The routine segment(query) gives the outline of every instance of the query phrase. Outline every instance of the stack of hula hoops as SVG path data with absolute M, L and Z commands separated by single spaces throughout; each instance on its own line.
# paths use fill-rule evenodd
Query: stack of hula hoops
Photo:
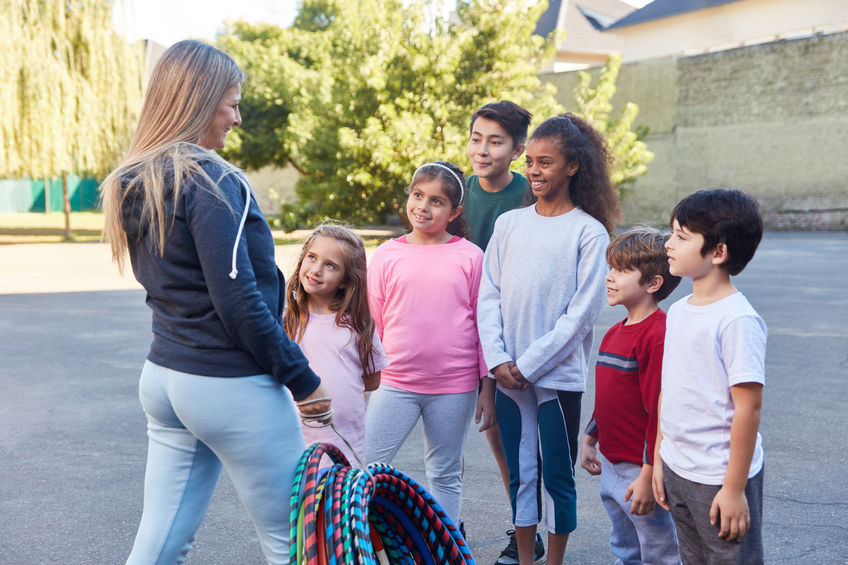
M 353 468 L 338 448 L 328 443 L 315 443 L 306 450 L 299 461 L 291 498 L 291 565 L 382 565 L 393 564 L 458 565 L 475 563 L 463 537 L 432 495 L 411 478 L 389 465 L 372 463 L 365 469 Z M 335 463 L 330 467 L 319 468 L 319 464 L 324 453 Z

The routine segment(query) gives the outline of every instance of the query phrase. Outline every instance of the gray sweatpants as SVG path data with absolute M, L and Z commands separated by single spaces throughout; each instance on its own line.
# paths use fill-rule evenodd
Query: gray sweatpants
M 476 408 L 477 391 L 452 394 L 423 394 L 406 391 L 382 384 L 370 397 L 366 413 L 366 462 L 391 463 L 404 442 L 420 418 L 422 418 L 427 450 L 425 464 L 428 489 L 450 518 L 459 526 L 462 496 L 462 455 L 469 425 Z
M 682 559 L 685 565 L 695 564 L 718 565 L 761 565 L 764 561 L 762 538 L 763 470 L 747 481 L 745 492 L 749 508 L 751 527 L 741 542 L 728 541 L 718 536 L 719 524 L 711 525 L 709 519 L 709 511 L 713 500 L 721 485 L 706 485 L 688 480 L 675 473 L 663 462 L 663 474 L 667 500 L 676 526 Z

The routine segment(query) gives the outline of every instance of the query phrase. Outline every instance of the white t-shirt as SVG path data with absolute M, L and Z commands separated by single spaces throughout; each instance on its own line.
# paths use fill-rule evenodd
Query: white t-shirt
M 662 373 L 662 398 L 660 426 L 663 436 L 660 452 L 663 460 L 678 476 L 702 484 L 723 485 L 730 454 L 730 431 L 734 408 L 730 393 L 731 386 L 749 382 L 765 384 L 764 368 L 767 332 L 765 323 L 743 295 L 738 292 L 709 305 L 695 306 L 688 303 L 691 294 L 674 303 L 668 310 Z M 759 432 L 748 475 L 753 478 L 762 468 L 764 456 Z
M 335 323 L 335 313 L 323 314 L 310 313 L 309 321 L 299 344 L 312 369 L 321 379 L 322 386 L 331 399 L 334 412 L 334 423 L 364 461 L 365 415 L 366 405 L 364 395 L 363 371 L 353 333 L 349 328 L 341 327 Z M 343 452 L 352 466 L 357 466 L 356 459 L 341 439 L 330 426 L 315 428 L 302 424 L 302 428 L 306 445 L 316 442 L 332 443 Z M 381 371 L 388 366 L 388 360 L 376 331 L 372 337 L 374 371 Z

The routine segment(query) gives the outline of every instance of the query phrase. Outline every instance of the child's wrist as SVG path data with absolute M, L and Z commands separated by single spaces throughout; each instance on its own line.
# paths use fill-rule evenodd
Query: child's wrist
M 726 482 L 721 486 L 720 490 L 724 490 L 725 492 L 730 493 L 736 495 L 740 495 L 744 496 L 744 494 L 746 483 L 744 483 L 740 486 L 735 484 L 732 482 Z

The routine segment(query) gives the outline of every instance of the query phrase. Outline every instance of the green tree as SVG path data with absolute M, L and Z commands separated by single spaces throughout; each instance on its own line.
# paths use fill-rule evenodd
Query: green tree
M 59 0 L 0 0 L 0 11 L 3 15 L 0 31 L 0 55 L 4 62 L 0 76 L 0 176 L 25 176 L 36 178 L 62 177 L 66 217 L 66 237 L 70 237 L 67 173 L 102 175 L 113 168 L 128 145 L 141 97 L 142 49 L 134 49 L 112 30 L 112 0 L 89 0 L 70 2 Z
M 633 123 L 639 111 L 638 106 L 631 102 L 625 103 L 618 115 L 613 119 L 609 118 L 614 106 L 610 102 L 616 91 L 616 82 L 621 64 L 621 55 L 612 54 L 602 69 L 596 84 L 593 88 L 590 74 L 582 70 L 579 74 L 579 81 L 574 92 L 576 106 L 574 113 L 583 116 L 593 124 L 596 128 L 605 133 L 614 161 L 611 173 L 611 181 L 619 188 L 633 183 L 637 177 L 645 173 L 649 162 L 653 160 L 654 155 L 633 129 Z
M 370 2 L 367 10 L 353 6 L 339 11 L 327 31 L 342 57 L 328 60 L 336 82 L 346 79 L 346 89 L 333 89 L 328 100 L 311 99 L 308 113 L 311 124 L 336 108 L 344 110 L 337 114 L 338 134 L 328 127 L 316 144 L 347 159 L 335 170 L 325 169 L 322 176 L 308 177 L 297 186 L 301 199 L 309 198 L 316 218 L 350 215 L 363 222 L 381 221 L 402 207 L 403 190 L 415 168 L 425 161 L 442 158 L 466 167 L 465 149 L 470 116 L 479 105 L 506 97 L 530 109 L 537 116 L 546 116 L 558 110 L 553 88 L 543 86 L 537 75 L 540 68 L 553 54 L 554 41 L 533 35 L 536 21 L 545 8 L 544 3 L 517 1 L 502 2 L 464 1 L 457 3 L 458 24 L 433 16 L 440 4 L 420 2 L 403 7 L 400 2 Z M 321 163 L 322 154 L 306 144 L 302 154 L 311 163 Z M 375 30 L 367 26 L 373 16 L 383 19 Z
M 553 55 L 556 37 L 542 38 L 532 33 L 547 4 L 525 0 L 458 0 L 455 22 L 437 16 L 439 1 L 365 0 L 304 0 L 293 28 L 282 30 L 238 23 L 217 45 L 233 54 L 249 74 L 244 93 L 245 126 L 228 148 L 227 156 L 246 167 L 255 168 L 265 164 L 294 165 L 303 175 L 296 187 L 298 204 L 284 207 L 284 224 L 289 228 L 327 218 L 342 218 L 359 223 L 381 222 L 402 208 L 403 190 L 415 168 L 427 160 L 446 159 L 466 167 L 465 149 L 470 116 L 481 104 L 508 98 L 531 110 L 537 123 L 564 110 L 557 102 L 555 86 L 541 81 L 538 74 Z M 617 184 L 644 172 L 645 147 L 630 130 L 637 108 L 629 104 L 616 120 L 609 121 L 608 101 L 614 92 L 619 62 L 612 58 L 596 89 L 585 83 L 575 112 L 584 115 L 609 136 L 617 164 L 613 176 Z M 249 124 L 255 109 L 260 114 Z
M 264 26 L 235 25 L 229 35 L 219 38 L 218 45 L 232 54 L 246 69 L 244 128 L 228 147 L 227 156 L 250 169 L 267 164 L 292 164 L 304 174 L 297 187 L 300 214 L 289 214 L 296 221 L 341 217 L 362 223 L 378 222 L 395 213 L 413 169 L 426 160 L 444 158 L 464 166 L 468 120 L 478 105 L 509 97 L 542 117 L 560 111 L 551 86 L 542 85 L 538 77 L 539 66 L 553 54 L 554 42 L 531 34 L 545 5 L 520 1 L 497 6 L 467 2 L 457 5 L 460 22 L 454 25 L 434 16 L 439 2 L 403 2 L 399 0 L 360 0 L 342 3 L 331 0 L 304 0 L 293 29 L 274 31 Z M 261 114 L 253 124 L 247 123 L 254 108 Z
M 235 129 L 228 135 L 226 148 L 222 153 L 223 157 L 233 161 L 246 168 L 257 169 L 267 165 L 282 167 L 292 164 L 290 144 L 287 135 L 287 128 L 299 91 L 307 82 L 306 61 L 297 61 L 293 56 L 299 52 L 292 30 L 269 24 L 250 25 L 243 22 L 236 22 L 227 33 L 218 39 L 217 46 L 232 56 L 244 70 L 247 77 L 243 89 L 240 107 L 243 118 L 243 127 Z

